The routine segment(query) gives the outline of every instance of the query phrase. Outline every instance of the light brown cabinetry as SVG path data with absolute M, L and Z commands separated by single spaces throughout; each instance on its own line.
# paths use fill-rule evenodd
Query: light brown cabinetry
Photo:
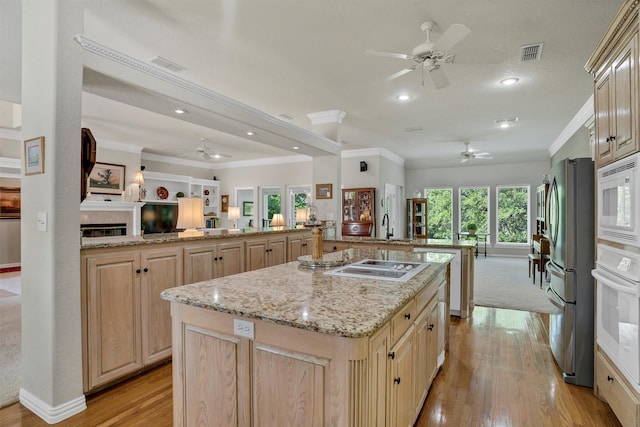
M 82 311 L 85 320 L 83 332 L 85 336 L 83 349 L 85 369 L 84 384 L 85 391 L 94 389 L 171 356 L 171 320 L 168 303 L 160 298 L 161 290 L 182 285 L 182 254 L 180 248 L 166 248 L 135 251 L 113 252 L 103 254 L 83 256 Z
M 306 234 L 293 235 L 287 236 L 287 262 L 296 261 L 300 256 L 307 255 L 312 255 L 312 247 L 313 239 L 310 233 L 304 233 Z
M 594 75 L 595 143 L 595 159 L 597 167 L 601 167 L 616 160 L 638 151 L 639 147 L 637 136 L 637 122 L 639 89 L 637 84 L 638 78 L 638 22 L 637 11 L 630 14 L 626 13 L 627 7 L 623 7 L 624 13 L 619 15 L 585 66 L 586 70 Z
M 261 239 L 253 239 L 245 241 L 246 249 L 246 267 L 245 271 L 251 271 L 280 264 L 285 263 L 287 251 L 287 240 L 285 236 L 274 237 Z
M 188 284 L 244 272 L 244 243 L 241 239 L 236 241 L 226 241 L 218 243 L 211 243 L 211 242 L 188 245 L 184 247 L 184 284 Z
M 625 427 L 640 426 L 640 395 L 628 384 L 626 379 L 610 361 L 599 347 L 596 356 L 596 392 L 599 397 L 609 403 L 620 422 Z
M 342 189 L 342 236 L 375 236 L 375 188 L 355 188 L 351 189 Z
M 427 199 L 421 198 L 413 198 L 411 199 L 407 199 L 406 203 L 407 215 L 407 238 L 412 239 L 425 239 L 428 237 L 427 224 Z

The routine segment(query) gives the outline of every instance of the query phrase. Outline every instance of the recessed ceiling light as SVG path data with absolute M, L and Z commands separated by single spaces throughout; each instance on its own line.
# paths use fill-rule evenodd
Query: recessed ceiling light
M 504 129 L 509 127 L 519 120 L 518 116 L 513 118 L 498 119 L 494 122 L 499 125 L 499 127 Z
M 519 80 L 520 79 L 513 77 L 509 77 L 511 78 L 506 78 L 500 81 L 501 84 L 506 86 L 510 86 L 516 84 Z
M 294 150 L 298 150 L 300 148 L 298 146 L 294 146 L 293 148 Z
M 410 95 L 406 94 L 400 94 L 402 95 L 398 95 L 397 98 L 400 101 L 407 101 L 413 98 Z
M 175 113 L 180 115 L 185 114 L 189 111 L 182 109 L 175 109 L 174 111 Z
M 246 135 L 250 136 L 254 136 L 256 133 L 253 131 L 248 131 L 247 130 Z

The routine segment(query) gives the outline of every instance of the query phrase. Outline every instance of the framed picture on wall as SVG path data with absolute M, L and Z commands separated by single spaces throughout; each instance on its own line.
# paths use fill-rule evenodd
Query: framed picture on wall
M 328 183 L 329 184 L 316 184 L 316 199 L 331 199 L 332 197 L 332 184 Z
M 253 202 L 251 201 L 244 201 L 243 204 L 243 216 L 253 216 Z
M 228 212 L 229 202 L 229 195 L 221 195 L 221 212 Z
M 0 219 L 19 219 L 20 217 L 21 196 L 19 187 L 0 187 Z
M 30 139 L 24 141 L 24 175 L 44 174 L 44 136 L 34 138 Z
M 89 176 L 89 180 L 87 190 L 88 192 L 100 194 L 120 194 L 124 191 L 125 185 L 125 166 L 121 165 L 96 162 Z

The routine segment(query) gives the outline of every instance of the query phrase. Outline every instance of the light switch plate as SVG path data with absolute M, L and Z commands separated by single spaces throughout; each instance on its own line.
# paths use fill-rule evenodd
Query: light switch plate
M 47 232 L 47 213 L 45 212 L 38 212 L 37 215 L 37 231 Z

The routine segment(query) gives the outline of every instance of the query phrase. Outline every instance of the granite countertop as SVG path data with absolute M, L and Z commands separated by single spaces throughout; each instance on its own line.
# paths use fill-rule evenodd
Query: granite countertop
M 169 289 L 162 292 L 163 299 L 188 305 L 328 334 L 353 338 L 370 336 L 415 295 L 451 261 L 452 256 L 446 253 L 412 252 L 365 249 L 360 248 L 325 254 L 323 260 L 339 260 L 344 257 L 352 262 L 367 258 L 431 263 L 429 267 L 405 283 L 378 280 L 340 277 L 324 275 L 324 269 L 307 269 L 295 262 Z
M 271 235 L 279 233 L 287 233 L 304 231 L 304 229 L 293 229 L 275 230 L 271 228 L 245 228 L 236 230 L 228 229 L 206 229 L 196 235 L 189 235 L 177 232 L 171 233 L 156 233 L 137 236 L 90 237 L 83 237 L 81 241 L 81 249 L 87 249 L 144 245 L 188 241 L 192 241 L 212 239 L 223 239 L 237 237 L 244 237 L 264 235 Z
M 384 244 L 386 245 L 409 246 L 418 246 L 450 248 L 475 247 L 477 242 L 475 240 L 455 239 L 457 240 L 445 239 L 385 239 L 379 238 L 353 237 L 343 236 L 342 238 L 336 239 L 324 239 L 325 242 L 348 243 Z

